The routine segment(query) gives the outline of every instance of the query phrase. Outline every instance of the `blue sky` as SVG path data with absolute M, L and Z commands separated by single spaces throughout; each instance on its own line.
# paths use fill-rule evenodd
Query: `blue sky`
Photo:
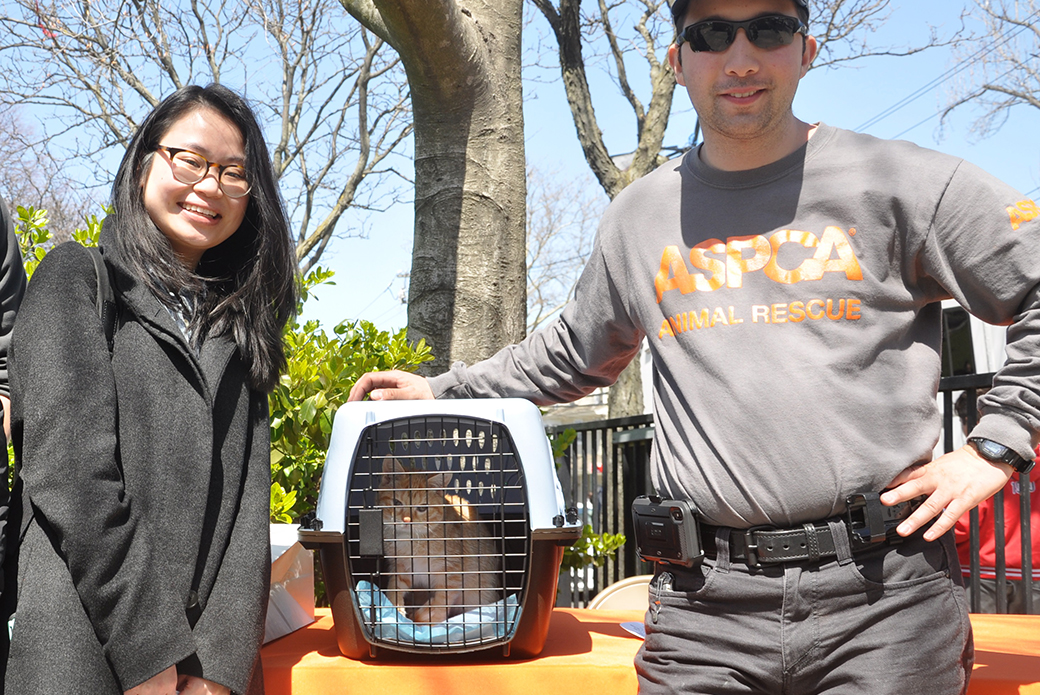
M 364 317 L 383 329 L 402 328 L 407 322 L 406 306 L 399 299 L 405 283 L 397 275 L 410 269 L 412 214 L 410 203 L 367 218 L 368 239 L 337 239 L 323 257 L 323 264 L 337 272 L 335 287 L 320 288 L 305 310 L 305 318 L 316 318 L 329 328 L 340 321 Z M 982 140 L 969 131 L 980 111 L 964 106 L 939 132 L 938 112 L 959 80 L 968 77 L 969 69 L 954 77 L 927 90 L 916 100 L 863 130 L 882 138 L 898 137 L 969 160 L 1035 198 L 1040 176 L 1040 110 L 1017 106 L 999 132 Z M 863 60 L 850 67 L 812 70 L 802 82 L 794 106 L 796 116 L 808 122 L 820 121 L 854 130 L 955 67 L 958 62 L 950 50 L 943 48 L 908 57 L 880 57 Z M 525 124 L 528 160 L 544 171 L 554 171 L 562 180 L 589 176 L 589 186 L 597 186 L 591 178 L 577 142 L 562 87 L 556 81 L 525 85 Z M 870 38 L 873 45 L 894 46 L 919 45 L 927 41 L 931 25 L 946 36 L 960 27 L 961 0 L 893 0 L 890 20 Z M 635 132 L 630 111 L 600 78 L 594 85 L 597 111 L 610 151 L 620 153 L 632 150 Z M 683 144 L 693 130 L 695 117 L 681 88 L 677 92 L 665 144 Z

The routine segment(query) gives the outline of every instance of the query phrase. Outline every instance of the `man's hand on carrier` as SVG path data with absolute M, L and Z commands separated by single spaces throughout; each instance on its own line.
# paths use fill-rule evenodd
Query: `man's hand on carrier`
M 402 371 L 395 370 L 382 372 L 370 372 L 363 375 L 352 388 L 347 401 L 361 401 L 367 394 L 371 400 L 415 400 L 434 399 L 433 393 L 426 379 L 418 375 Z
M 936 519 L 924 534 L 925 540 L 931 541 L 940 537 L 952 528 L 960 517 L 1003 488 L 1012 474 L 1011 465 L 991 462 L 982 457 L 969 445 L 949 453 L 922 466 L 905 469 L 889 485 L 889 490 L 881 495 L 882 504 L 891 506 L 925 494 L 929 497 L 915 512 L 898 526 L 897 531 L 901 536 L 909 536 L 931 519 Z

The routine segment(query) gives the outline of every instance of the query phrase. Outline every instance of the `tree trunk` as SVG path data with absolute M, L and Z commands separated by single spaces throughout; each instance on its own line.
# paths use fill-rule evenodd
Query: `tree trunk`
M 608 395 L 608 418 L 617 418 L 643 414 L 645 410 L 644 405 L 640 355 L 638 353 L 621 374 L 616 382 L 610 387 Z
M 622 168 L 609 154 L 595 115 L 583 57 L 583 19 L 581 15 L 581 0 L 560 0 L 556 6 L 552 0 L 532 0 L 548 21 L 558 43 L 561 74 L 579 141 L 588 164 L 609 197 L 613 199 L 630 183 L 650 172 L 663 162 L 661 151 L 676 83 L 670 67 L 657 59 L 655 37 L 646 28 L 655 7 L 650 5 L 647 12 L 640 20 L 640 33 L 649 44 L 643 47 L 643 56 L 648 63 L 651 92 L 649 107 L 644 107 L 619 70 L 618 76 L 621 88 L 633 109 L 637 125 L 637 146 Z M 610 388 L 608 399 L 608 417 L 613 418 L 642 414 L 644 409 L 639 358 L 633 360 Z M 615 41 L 610 41 L 611 52 L 619 65 L 623 62 L 626 49 Z M 607 36 L 612 35 L 606 4 L 601 2 L 601 21 Z
M 620 88 L 633 109 L 637 128 L 637 146 L 622 168 L 609 154 L 595 114 L 583 56 L 583 45 L 585 21 L 581 15 L 581 0 L 558 0 L 558 7 L 550 0 L 532 0 L 548 21 L 557 41 L 561 75 L 578 138 L 589 166 L 606 193 L 612 200 L 629 184 L 652 171 L 666 159 L 660 155 L 669 118 L 676 82 L 670 66 L 658 59 L 656 51 L 669 45 L 657 46 L 656 37 L 647 28 L 652 11 L 640 18 L 639 27 L 646 43 L 641 49 L 643 58 L 647 61 L 651 95 L 649 107 L 645 107 L 629 85 L 627 78 L 619 76 Z M 618 65 L 624 61 L 626 52 L 639 51 L 610 41 L 611 52 Z M 614 33 L 603 3 L 600 19 L 607 35 Z
M 463 7 L 454 0 L 341 0 L 350 13 L 397 49 L 408 75 L 414 117 L 415 159 L 415 222 L 408 319 L 409 340 L 426 339 L 437 359 L 425 366 L 426 373 L 440 373 L 457 360 L 472 362 L 488 357 L 503 346 L 522 339 L 526 327 L 525 210 L 526 191 L 523 134 L 521 66 L 522 0 L 471 0 Z

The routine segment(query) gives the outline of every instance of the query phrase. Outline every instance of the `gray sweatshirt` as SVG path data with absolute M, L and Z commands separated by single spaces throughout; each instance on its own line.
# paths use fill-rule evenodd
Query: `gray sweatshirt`
M 849 493 L 883 489 L 904 467 L 930 460 L 941 424 L 935 396 L 940 373 L 940 300 L 952 297 L 985 322 L 1008 324 L 1008 361 L 995 377 L 994 388 L 980 400 L 981 419 L 973 434 L 991 438 L 1031 457 L 1040 429 L 1040 229 L 1036 205 L 972 164 L 904 142 L 885 141 L 821 125 L 806 146 L 778 162 L 752 171 L 724 172 L 706 166 L 693 151 L 627 187 L 605 212 L 592 256 L 576 288 L 576 297 L 553 324 L 472 367 L 459 364 L 430 382 L 438 397 L 519 396 L 541 404 L 569 401 L 613 382 L 647 336 L 653 360 L 653 408 L 657 425 L 651 467 L 653 485 L 663 494 L 692 500 L 709 523 L 738 527 L 762 524 L 789 526 L 842 513 Z

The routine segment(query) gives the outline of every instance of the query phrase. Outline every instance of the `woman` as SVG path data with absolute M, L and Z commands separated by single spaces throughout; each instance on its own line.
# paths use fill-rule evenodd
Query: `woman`
M 6 681 L 7 693 L 132 693 L 136 695 L 263 692 L 259 658 L 269 584 L 269 439 L 267 397 L 285 363 L 280 334 L 297 301 L 292 243 L 260 129 L 247 105 L 229 89 L 215 86 L 182 88 L 162 102 L 141 125 L 120 165 L 100 242 L 115 291 L 119 317 L 111 351 L 96 308 L 98 278 L 88 251 L 73 242 L 52 250 L 36 270 L 13 334 L 12 359 L 15 446 L 18 454 L 20 501 L 17 603 Z

